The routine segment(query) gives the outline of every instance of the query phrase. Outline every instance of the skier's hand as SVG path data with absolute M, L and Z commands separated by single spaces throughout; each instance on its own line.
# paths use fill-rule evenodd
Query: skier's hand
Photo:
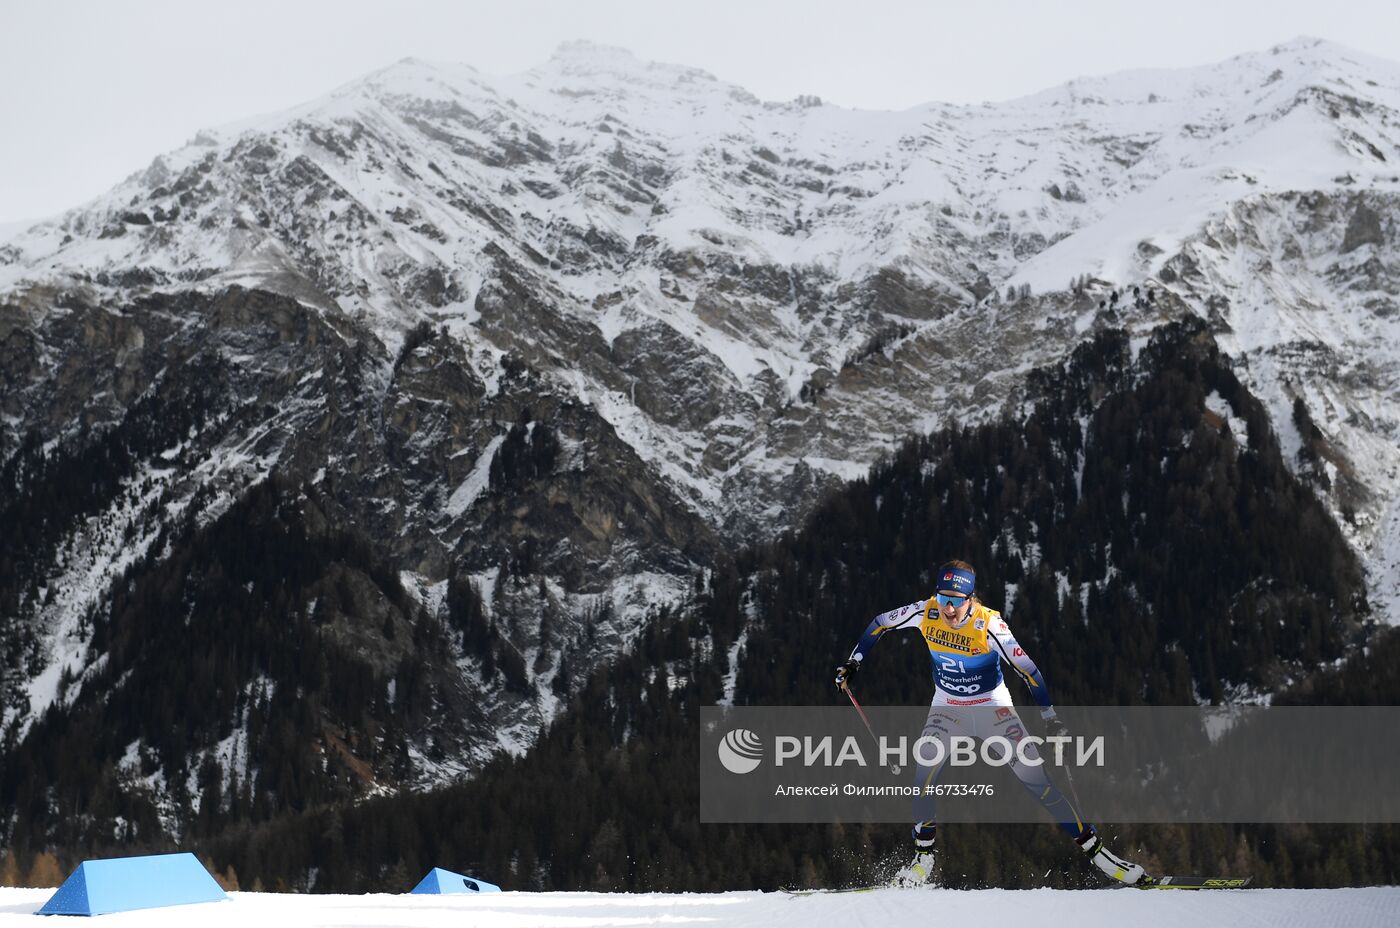
M 834 682 L 838 689 L 843 689 L 847 684 L 849 677 L 859 669 L 859 663 L 853 660 L 847 660 L 836 668 Z
M 1042 711 L 1042 717 L 1046 724 L 1046 728 L 1048 736 L 1053 737 L 1069 737 L 1069 730 L 1067 726 L 1057 715 L 1053 708 Z

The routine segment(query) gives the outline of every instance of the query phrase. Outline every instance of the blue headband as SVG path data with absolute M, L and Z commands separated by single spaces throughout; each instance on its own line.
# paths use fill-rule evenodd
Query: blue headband
M 953 593 L 965 596 L 971 596 L 975 589 L 975 576 L 974 572 L 957 568 L 947 568 L 941 574 L 936 587 L 937 592 L 944 593 Z

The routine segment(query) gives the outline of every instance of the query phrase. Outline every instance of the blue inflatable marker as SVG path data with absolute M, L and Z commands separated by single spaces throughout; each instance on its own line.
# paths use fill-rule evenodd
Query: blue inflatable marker
M 501 892 L 500 887 L 479 879 L 439 868 L 433 868 L 410 893 L 417 894 L 450 894 L 492 892 Z
M 84 861 L 70 876 L 36 915 L 73 915 L 92 916 L 133 910 L 226 900 L 227 896 L 195 856 L 189 852 L 172 854 Z

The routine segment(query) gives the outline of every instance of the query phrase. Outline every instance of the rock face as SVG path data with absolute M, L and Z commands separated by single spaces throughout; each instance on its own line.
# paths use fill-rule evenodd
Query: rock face
M 1364 203 L 1359 203 L 1353 213 L 1347 225 L 1341 250 L 1342 254 L 1348 254 L 1363 245 L 1381 246 L 1385 243 L 1379 214 Z
M 91 613 L 109 614 L 119 580 L 178 555 L 186 533 L 216 523 L 266 481 L 308 501 L 298 519 L 363 537 L 417 606 L 394 604 L 394 583 L 373 581 L 387 604 L 369 623 L 466 622 L 432 660 L 449 719 L 409 721 L 402 763 L 372 770 L 373 789 L 434 782 L 468 771 L 496 750 L 522 751 L 570 693 L 570 671 L 625 649 L 650 612 L 682 599 L 698 573 L 800 521 L 827 487 L 856 477 L 908 433 L 1018 413 L 1030 370 L 1058 361 L 1105 323 L 1141 332 L 1183 312 L 1203 315 L 1270 411 L 1281 437 L 1372 563 L 1373 601 L 1388 609 L 1400 550 L 1395 217 L 1400 67 L 1306 40 L 1202 69 L 1090 79 L 1001 105 L 861 113 L 805 100 L 774 105 L 694 69 L 643 62 L 620 50 L 569 44 L 543 66 L 507 79 L 408 59 L 286 114 L 202 134 L 96 200 L 0 244 L 0 511 L 42 517 L 0 556 L 5 727 L 21 740 L 47 707 L 73 707 L 104 664 Z M 1320 437 L 1288 445 L 1300 398 Z M 301 591 L 308 616 L 324 598 L 312 582 Z M 385 705 L 392 674 L 370 660 Z

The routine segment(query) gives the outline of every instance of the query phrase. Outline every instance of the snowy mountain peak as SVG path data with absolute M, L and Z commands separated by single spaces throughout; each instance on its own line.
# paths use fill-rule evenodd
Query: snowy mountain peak
M 1224 105 L 1239 119 L 1263 115 L 1269 103 L 1311 84 L 1336 84 L 1359 96 L 1376 98 L 1393 105 L 1400 86 L 1400 65 L 1323 40 L 1302 38 L 1262 51 L 1244 53 L 1221 62 L 1185 69 L 1151 68 L 1080 77 L 1059 86 L 1022 99 L 1032 106 L 1080 104 L 1103 106 L 1117 104 L 1135 106 L 1184 104 L 1198 110 L 1213 101 Z
M 714 81 L 715 77 L 702 69 L 676 64 L 644 60 L 626 48 L 583 40 L 574 40 L 561 43 L 545 64 L 534 71 L 551 71 L 579 76 L 597 75 L 632 76 L 643 74 L 698 78 Z
M 550 56 L 549 62 L 585 68 L 592 67 L 602 69 L 627 64 L 634 66 L 645 66 L 632 51 L 623 47 L 581 39 L 562 41 Z
M 1386 276 L 1334 265 L 1345 243 L 1351 264 L 1394 257 L 1390 201 L 1400 193 L 1400 67 L 1308 38 L 1199 69 L 1137 71 L 1080 80 L 1008 103 L 881 112 L 767 103 L 698 69 L 643 61 L 621 48 L 568 42 L 538 68 L 501 78 L 464 66 L 405 59 L 298 108 L 205 133 L 88 205 L 9 239 L 0 250 L 0 292 L 71 284 L 116 303 L 139 295 L 242 287 L 281 294 L 363 328 L 392 353 L 421 322 L 448 328 L 466 348 L 481 382 L 498 383 L 502 356 L 519 357 L 594 410 L 705 519 L 741 537 L 799 515 L 824 483 L 857 475 L 901 434 L 941 423 L 952 408 L 969 421 L 996 415 L 1018 393 L 1025 370 L 1060 359 L 1095 322 L 1093 299 L 1065 292 L 1070 279 L 1088 276 L 1114 289 L 1152 280 L 1204 313 L 1220 292 L 1239 288 L 1234 305 L 1289 307 L 1239 348 L 1242 356 L 1318 336 L 1391 372 L 1394 317 L 1366 308 L 1385 297 Z M 1370 545 L 1400 482 L 1385 451 L 1358 466 L 1368 489 L 1357 543 Z M 1346 411 L 1332 435 L 1343 446 L 1382 434 L 1400 415 L 1393 401 L 1367 399 L 1363 419 L 1351 396 L 1333 399 Z M 938 356 L 929 339 L 954 325 L 996 357 L 994 371 Z M 996 299 L 1010 287 L 1051 295 L 1064 322 L 1050 337 L 1026 339 L 1050 310 Z M 1321 196 L 1318 215 L 1292 218 L 1308 240 L 1287 242 L 1280 214 L 1301 209 L 1300 190 Z M 1353 325 L 1318 327 L 1307 314 L 1324 305 L 1346 306 Z M 1264 248 L 1259 216 L 1269 212 L 1278 252 Z M 1291 395 L 1276 377 L 1277 411 L 1287 419 Z M 1256 290 L 1266 261 L 1276 290 Z M 1145 328 L 1165 310 L 1122 321 Z M 1218 279 L 1192 277 L 1191 268 L 1213 267 Z M 1363 190 L 1377 219 L 1356 211 Z M 6 425 L 12 440 L 28 426 L 19 419 Z
M 1245 53 L 1230 60 L 1291 57 L 1296 61 L 1310 61 L 1315 63 L 1336 65 L 1350 63 L 1369 67 L 1396 68 L 1395 62 L 1367 54 L 1351 47 L 1320 37 L 1301 35 L 1291 40 L 1271 46 L 1268 50 Z
M 641 59 L 627 49 L 585 41 L 562 43 L 545 63 L 517 76 L 520 94 L 543 90 L 566 101 L 577 101 L 587 98 L 616 101 L 640 96 L 653 98 L 663 106 L 666 101 L 731 91 L 728 86 L 720 84 L 712 74 L 698 68 Z

